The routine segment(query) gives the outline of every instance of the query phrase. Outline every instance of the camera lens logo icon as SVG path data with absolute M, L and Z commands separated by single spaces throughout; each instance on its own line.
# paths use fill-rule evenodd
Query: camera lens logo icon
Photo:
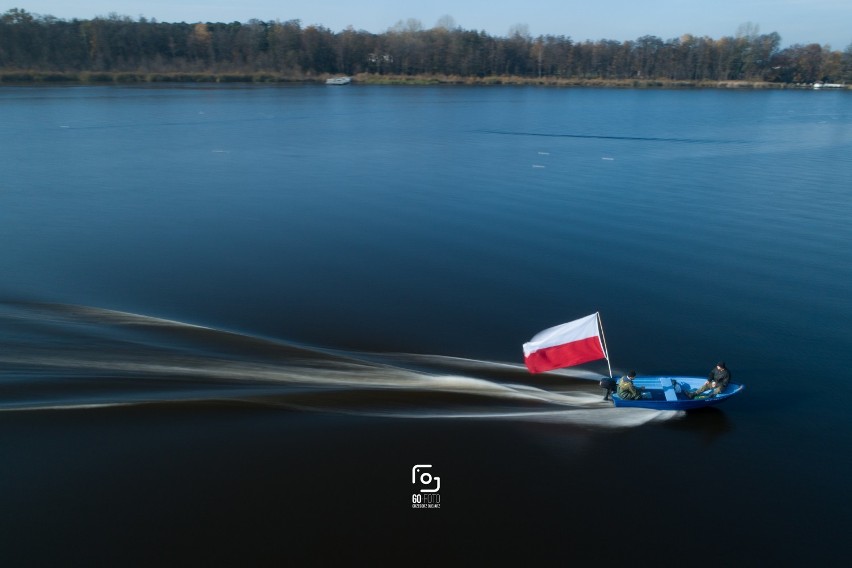
M 412 467 L 412 484 L 419 483 L 425 487 L 420 489 L 420 493 L 435 493 L 439 491 L 440 487 L 440 477 L 432 475 L 430 471 L 423 471 L 427 468 L 432 468 L 432 464 L 419 464 Z M 433 488 L 429 487 L 434 481 L 435 487 Z

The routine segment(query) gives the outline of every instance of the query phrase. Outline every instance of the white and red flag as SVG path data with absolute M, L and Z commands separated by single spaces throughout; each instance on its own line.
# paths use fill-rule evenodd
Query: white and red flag
M 604 345 L 601 340 L 601 334 L 599 324 L 599 315 L 597 313 L 541 331 L 528 342 L 523 345 L 525 363 L 531 373 L 539 373 L 555 369 L 572 366 L 599 359 L 607 358 Z

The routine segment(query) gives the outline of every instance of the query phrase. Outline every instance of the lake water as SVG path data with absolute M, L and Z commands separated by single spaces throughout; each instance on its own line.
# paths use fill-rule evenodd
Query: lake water
M 351 560 L 423 564 L 460 559 L 622 564 L 641 558 L 663 564 L 836 565 L 845 557 L 845 535 L 852 524 L 850 382 L 852 363 L 852 98 L 848 92 L 570 89 L 521 87 L 350 87 L 4 87 L 0 92 L 0 561 L 5 565 L 273 564 Z M 544 375 L 527 374 L 520 346 L 541 329 L 600 311 L 615 373 L 705 375 L 718 360 L 725 360 L 745 392 L 713 410 L 687 414 L 611 408 L 596 385 L 606 361 Z M 413 508 L 412 496 L 424 481 L 441 485 L 429 498 L 441 508 Z M 635 545 L 613 534 L 632 531 Z

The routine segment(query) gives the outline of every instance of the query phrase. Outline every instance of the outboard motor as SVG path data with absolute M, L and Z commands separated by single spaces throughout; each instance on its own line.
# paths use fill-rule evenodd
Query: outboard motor
M 617 388 L 617 384 L 615 379 L 607 377 L 600 380 L 599 384 L 601 388 L 605 389 L 605 394 L 603 400 L 611 400 L 610 396 Z

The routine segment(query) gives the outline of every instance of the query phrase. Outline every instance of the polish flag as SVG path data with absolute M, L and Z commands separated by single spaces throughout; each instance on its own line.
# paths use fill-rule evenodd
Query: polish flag
M 572 366 L 599 359 L 607 358 L 600 338 L 598 313 L 541 331 L 528 342 L 523 345 L 525 362 L 531 373 L 539 373 L 555 369 Z

